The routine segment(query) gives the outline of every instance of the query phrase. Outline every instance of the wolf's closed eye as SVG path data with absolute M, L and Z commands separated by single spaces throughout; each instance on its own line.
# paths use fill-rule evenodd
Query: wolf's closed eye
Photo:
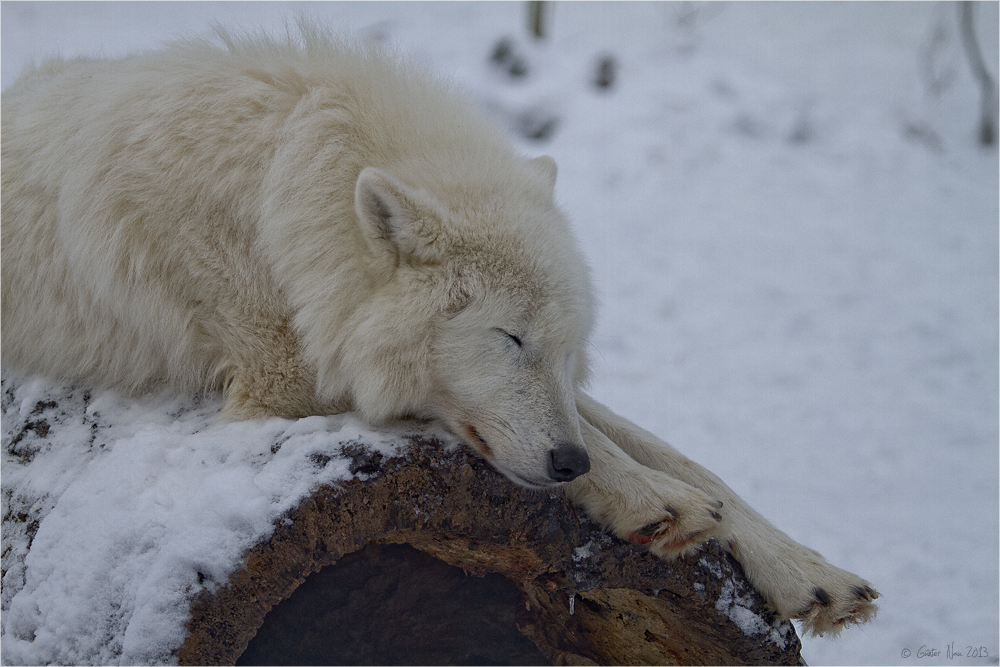
M 510 332 L 503 329 L 496 329 L 504 335 L 515 344 L 519 348 L 523 348 L 523 343 L 520 337 Z

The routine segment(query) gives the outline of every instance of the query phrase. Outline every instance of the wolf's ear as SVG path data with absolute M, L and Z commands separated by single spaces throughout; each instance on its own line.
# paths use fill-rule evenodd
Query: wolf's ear
M 555 160 L 551 157 L 546 155 L 535 158 L 528 162 L 544 176 L 550 189 L 554 189 L 556 181 L 557 171 L 557 166 Z
M 366 167 L 360 174 L 356 183 L 355 207 L 361 226 L 372 249 L 377 252 L 391 251 L 402 261 L 433 262 L 439 258 L 433 242 L 437 235 L 431 226 L 440 227 L 443 209 L 429 194 L 409 187 L 390 174 L 378 168 Z

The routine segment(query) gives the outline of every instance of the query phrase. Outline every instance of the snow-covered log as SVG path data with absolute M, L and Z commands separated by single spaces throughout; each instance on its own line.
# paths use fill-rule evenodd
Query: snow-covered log
M 322 567 L 338 568 L 369 545 L 407 544 L 471 575 L 501 574 L 515 587 L 513 622 L 551 664 L 797 664 L 801 647 L 792 624 L 775 619 L 746 581 L 738 565 L 713 542 L 694 557 L 667 564 L 639 547 L 615 538 L 577 512 L 560 494 L 524 490 L 429 426 L 412 424 L 376 434 L 346 416 L 230 424 L 218 418 L 218 401 L 166 397 L 136 401 L 47 383 L 3 378 L 3 663 L 8 664 L 163 664 L 231 664 L 239 659 L 272 610 Z M 366 618 L 352 618 L 369 634 L 381 631 Z M 419 603 L 433 608 L 433 597 Z
M 797 664 L 800 646 L 792 625 L 776 621 L 743 578 L 738 565 L 713 542 L 698 556 L 670 565 L 608 534 L 581 516 L 561 495 L 523 490 L 462 449 L 445 452 L 440 441 L 417 435 L 397 456 L 384 456 L 356 442 L 345 446 L 340 451 L 365 478 L 318 489 L 280 522 L 272 538 L 248 551 L 244 566 L 218 592 L 198 594 L 192 606 L 191 633 L 179 653 L 182 664 L 228 664 L 238 659 L 272 607 L 290 595 L 311 573 L 370 543 L 406 543 L 471 575 L 502 574 L 522 592 L 516 624 L 553 664 Z M 377 637 L 379 628 L 368 630 Z

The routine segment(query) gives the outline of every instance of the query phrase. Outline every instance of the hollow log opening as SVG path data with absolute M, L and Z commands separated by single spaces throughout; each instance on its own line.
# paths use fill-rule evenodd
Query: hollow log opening
M 311 575 L 292 595 L 272 609 L 236 665 L 540 665 L 549 661 L 516 627 L 516 613 L 523 597 L 515 585 L 498 573 L 476 577 L 406 545 L 370 545 Z

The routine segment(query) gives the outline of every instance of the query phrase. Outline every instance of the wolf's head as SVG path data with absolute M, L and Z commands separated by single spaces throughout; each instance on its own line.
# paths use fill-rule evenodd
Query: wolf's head
M 549 158 L 539 158 L 471 184 L 467 177 L 450 181 L 439 176 L 417 185 L 405 182 L 389 171 L 370 167 L 361 172 L 356 185 L 356 214 L 372 256 L 374 295 L 353 316 L 351 354 L 345 358 L 354 406 L 372 420 L 411 415 L 438 418 L 515 483 L 537 488 L 569 481 L 589 470 L 589 461 L 581 434 L 575 401 L 576 389 L 587 376 L 586 342 L 592 323 L 592 298 L 587 273 L 564 219 L 553 202 L 555 163 Z

